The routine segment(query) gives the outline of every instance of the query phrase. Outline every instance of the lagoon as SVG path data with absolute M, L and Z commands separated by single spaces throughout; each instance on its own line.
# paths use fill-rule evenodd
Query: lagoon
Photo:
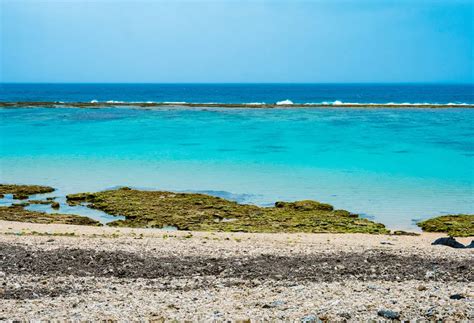
M 4 183 L 28 183 L 48 185 L 58 188 L 57 197 L 73 192 L 94 191 L 126 185 L 137 188 L 201 192 L 259 205 L 270 205 L 277 200 L 292 200 L 311 199 L 332 204 L 337 208 L 346 209 L 382 223 L 393 229 L 415 229 L 414 221 L 438 215 L 474 212 L 474 109 L 376 109 L 332 108 L 230 109 L 208 108 L 164 108 L 152 110 L 107 107 L 99 109 L 58 108 L 0 109 L 0 181 Z

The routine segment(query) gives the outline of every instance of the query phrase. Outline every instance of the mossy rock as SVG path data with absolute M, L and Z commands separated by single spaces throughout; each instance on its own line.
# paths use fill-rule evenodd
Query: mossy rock
M 47 200 L 29 200 L 28 203 L 31 204 L 40 204 L 45 205 L 54 203 L 52 202 L 54 201 Z
M 474 236 L 474 215 L 470 214 L 460 214 L 456 215 L 449 215 L 441 216 L 433 218 L 423 221 L 417 223 L 418 226 L 422 228 L 423 231 L 430 232 L 444 232 L 453 237 L 463 237 Z
M 275 207 L 278 208 L 284 208 L 297 210 L 304 211 L 313 211 L 320 210 L 331 211 L 333 210 L 333 206 L 329 204 L 326 204 L 315 201 L 309 200 L 301 200 L 303 201 L 289 202 L 285 202 L 279 201 L 275 203 Z
M 335 210 L 331 205 L 308 200 L 292 202 L 277 202 L 274 207 L 260 207 L 253 205 L 240 204 L 221 198 L 203 194 L 185 193 L 178 193 L 163 191 L 143 191 L 125 188 L 94 193 L 84 193 L 67 195 L 67 202 L 72 205 L 87 203 L 89 207 L 101 210 L 109 214 L 125 216 L 125 220 L 118 220 L 108 224 L 112 226 L 143 227 L 152 227 L 161 228 L 167 226 L 174 226 L 181 230 L 242 232 L 329 232 L 389 233 L 384 225 L 360 218 L 356 215 L 344 210 Z
M 52 192 L 56 189 L 48 186 L 32 185 L 27 185 L 5 184 L 0 184 L 0 195 L 4 196 L 6 194 L 13 194 L 13 198 L 18 199 L 28 199 L 29 195 L 39 194 L 43 194 Z
M 49 214 L 42 212 L 33 211 L 25 210 L 23 206 L 17 205 L 13 205 L 8 207 L 0 207 L 0 220 L 24 222 L 39 223 L 47 224 L 54 223 L 65 224 L 84 225 L 101 226 L 100 222 L 87 217 L 77 215 L 65 214 Z
M 415 232 L 411 232 L 402 230 L 396 230 L 391 233 L 391 234 L 397 236 L 419 236 L 420 234 Z

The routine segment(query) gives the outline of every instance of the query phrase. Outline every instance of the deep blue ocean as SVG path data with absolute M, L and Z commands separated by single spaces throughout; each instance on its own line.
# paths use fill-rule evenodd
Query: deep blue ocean
M 459 103 L 474 104 L 474 85 L 399 84 L 0 84 L 0 101 L 55 101 L 72 102 L 109 101 L 140 102 L 236 103 L 274 103 L 287 100 L 297 103 L 321 103 L 325 102 L 362 103 L 427 103 L 440 104 Z
M 85 109 L 62 107 L 52 109 L 45 107 L 30 108 L 0 108 L 0 182 L 42 184 L 59 188 L 53 195 L 61 197 L 68 193 L 100 190 L 122 185 L 150 189 L 205 192 L 247 203 L 270 205 L 277 200 L 313 199 L 329 203 L 383 223 L 390 228 L 415 229 L 414 221 L 438 215 L 474 212 L 474 109 L 464 108 L 317 108 L 231 109 L 215 108 L 162 107 L 144 110 L 131 107 L 109 107 L 98 109 Z M 1 85 L 0 97 L 1 101 L 103 101 L 210 102 L 233 103 L 292 101 L 302 103 L 340 101 L 346 102 L 413 103 L 473 103 L 473 86 L 437 85 L 75 85 L 31 85 Z

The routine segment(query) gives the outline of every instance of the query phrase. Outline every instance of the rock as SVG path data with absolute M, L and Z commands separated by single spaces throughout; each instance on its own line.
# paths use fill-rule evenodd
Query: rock
M 452 237 L 442 237 L 444 238 L 439 238 L 435 240 L 432 244 L 433 245 L 443 245 L 448 246 L 454 248 L 465 248 L 465 246 L 457 241 Z
M 410 232 L 402 230 L 395 230 L 392 234 L 392 235 L 403 236 L 418 236 L 421 234 L 414 232 Z
M 474 240 L 472 240 L 470 244 L 465 246 L 465 248 L 474 248 Z
M 51 205 L 52 208 L 55 209 L 59 209 L 60 208 L 60 204 L 57 202 L 52 202 Z
M 429 316 L 434 316 L 435 310 L 435 308 L 434 307 L 430 307 L 430 308 L 426 310 L 425 315 L 431 317 Z
M 460 294 L 454 294 L 449 297 L 449 298 L 453 300 L 457 300 L 464 299 L 465 297 L 464 295 Z
M 380 310 L 377 312 L 378 316 L 380 316 L 386 318 L 386 319 L 397 320 L 400 318 L 400 314 L 397 312 L 389 310 Z
M 341 312 L 340 314 L 339 312 L 339 316 L 343 318 L 348 320 L 351 319 L 352 315 L 350 313 L 346 312 Z
M 219 317 L 223 316 L 223 313 L 219 312 L 221 311 L 216 310 L 216 312 L 215 310 L 213 314 L 214 316 L 215 317 Z
M 280 300 L 276 300 L 278 301 L 275 301 L 269 304 L 265 304 L 261 307 L 264 308 L 274 308 L 285 304 L 285 302 Z
M 308 315 L 306 316 L 305 316 L 301 318 L 301 322 L 307 323 L 320 322 L 322 321 L 316 316 L 314 315 Z
M 423 291 L 427 290 L 426 286 L 422 285 L 419 285 L 417 288 L 418 291 Z
M 275 207 L 278 208 L 288 208 L 296 210 L 306 211 L 323 210 L 327 211 L 331 211 L 334 209 L 332 205 L 310 200 L 301 200 L 303 201 L 287 202 L 279 201 L 275 202 Z
M 425 274 L 425 279 L 428 279 L 435 278 L 436 274 L 436 272 L 432 271 L 427 271 Z

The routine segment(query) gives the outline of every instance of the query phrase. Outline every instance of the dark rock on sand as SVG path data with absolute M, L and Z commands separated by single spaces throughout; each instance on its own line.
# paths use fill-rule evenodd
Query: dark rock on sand
M 435 240 L 432 244 L 433 245 L 443 245 L 448 246 L 454 248 L 465 248 L 465 246 L 457 241 L 452 237 L 442 237 L 444 238 L 439 238 Z
M 386 319 L 397 320 L 400 318 L 400 314 L 397 312 L 389 310 L 380 310 L 377 312 L 378 316 L 380 316 L 386 318 Z
M 419 285 L 417 288 L 418 291 L 423 291 L 427 290 L 426 286 L 422 285 Z
M 450 299 L 455 300 L 460 300 L 465 298 L 465 296 L 461 294 L 454 294 L 450 296 Z

